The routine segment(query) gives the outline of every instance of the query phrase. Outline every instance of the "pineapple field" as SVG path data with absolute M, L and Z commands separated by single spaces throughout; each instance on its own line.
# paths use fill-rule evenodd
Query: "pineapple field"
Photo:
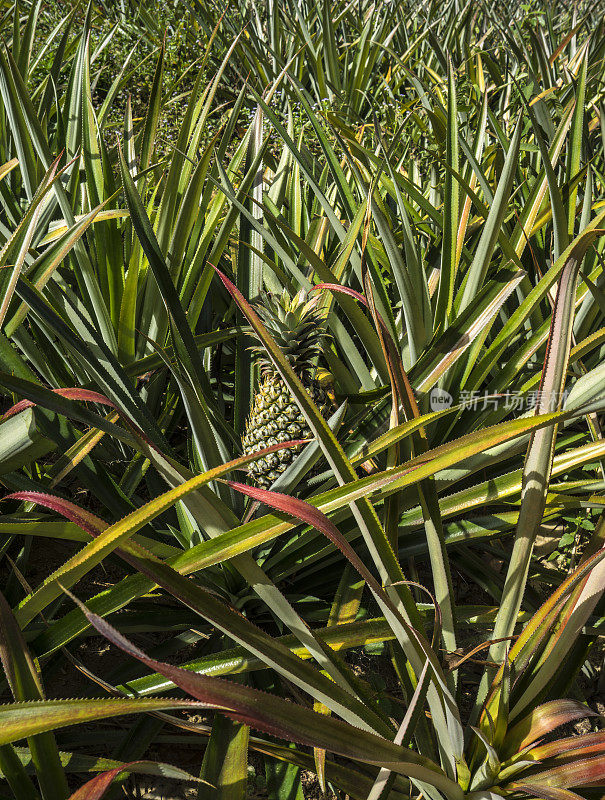
M 0 0 L 0 800 L 320 800 L 603 800 L 605 793 L 605 5 L 601 0 L 384 0 L 240 0 Z

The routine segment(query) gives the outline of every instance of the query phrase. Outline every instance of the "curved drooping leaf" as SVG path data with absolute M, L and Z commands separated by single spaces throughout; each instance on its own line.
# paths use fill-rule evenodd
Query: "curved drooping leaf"
M 296 742 L 326 749 L 346 757 L 389 768 L 396 773 L 409 776 L 433 785 L 453 800 L 461 800 L 462 794 L 459 785 L 447 777 L 437 765 L 407 749 L 336 719 L 312 711 L 306 708 L 241 684 L 206 677 L 153 659 L 131 643 L 103 619 L 93 614 L 80 604 L 81 609 L 94 627 L 114 644 L 136 659 L 169 678 L 175 684 L 197 699 L 239 721 L 263 731 Z
M 69 800 L 100 800 L 118 779 L 133 773 L 144 774 L 155 774 L 163 777 L 167 775 L 177 778 L 182 781 L 186 781 L 198 783 L 204 783 L 201 779 L 188 774 L 184 771 L 169 767 L 164 771 L 163 765 L 153 762 L 136 761 L 122 764 L 112 768 L 95 776 L 70 795 Z

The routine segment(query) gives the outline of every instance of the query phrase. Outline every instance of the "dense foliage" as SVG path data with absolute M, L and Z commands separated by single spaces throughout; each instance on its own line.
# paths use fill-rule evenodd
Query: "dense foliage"
M 134 796 L 146 786 L 166 795 L 233 800 L 253 796 L 290 800 L 322 796 L 375 800 L 535 797 L 556 800 L 601 798 L 605 781 L 605 739 L 597 690 L 605 572 L 605 261 L 605 20 L 600 3 L 352 2 L 345 0 L 253 0 L 224 8 L 208 0 L 121 0 L 73 5 L 0 1 L 0 462 L 0 642 L 5 696 L 0 712 L 0 796 L 24 800 Z M 257 434 L 267 383 L 298 421 L 293 441 Z M 317 333 L 271 320 L 283 292 L 318 311 Z M 249 463 L 273 464 L 289 448 L 288 467 L 253 485 Z

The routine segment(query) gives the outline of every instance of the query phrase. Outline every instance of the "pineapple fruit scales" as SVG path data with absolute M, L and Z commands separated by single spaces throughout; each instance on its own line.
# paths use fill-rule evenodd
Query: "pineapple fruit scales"
M 285 356 L 324 417 L 328 415 L 332 404 L 316 377 L 316 364 L 327 338 L 324 315 L 316 309 L 318 298 L 308 299 L 302 290 L 293 299 L 285 292 L 279 297 L 269 295 L 255 307 L 264 325 Z M 275 444 L 297 439 L 312 438 L 312 433 L 295 400 L 273 365 L 261 344 L 253 348 L 261 370 L 261 382 L 253 400 L 242 443 L 245 454 L 250 454 Z M 258 486 L 269 487 L 286 469 L 300 452 L 301 446 L 277 451 L 249 464 L 249 475 Z

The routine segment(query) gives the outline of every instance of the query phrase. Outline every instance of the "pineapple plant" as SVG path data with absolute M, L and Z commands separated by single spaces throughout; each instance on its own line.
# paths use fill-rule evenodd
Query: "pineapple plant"
M 292 299 L 285 290 L 281 296 L 267 295 L 255 307 L 266 328 L 278 345 L 324 417 L 326 417 L 331 407 L 330 399 L 317 377 L 317 362 L 327 338 L 324 314 L 316 308 L 320 297 L 309 299 L 302 289 Z M 244 453 L 248 455 L 275 444 L 297 439 L 311 438 L 312 433 L 294 398 L 260 344 L 252 348 L 260 368 L 261 379 L 259 387 L 253 398 L 251 412 L 247 422 L 242 442 Z M 255 484 L 265 488 L 271 485 L 295 459 L 302 449 L 301 445 L 294 448 L 281 450 L 258 459 L 249 465 L 249 475 Z

